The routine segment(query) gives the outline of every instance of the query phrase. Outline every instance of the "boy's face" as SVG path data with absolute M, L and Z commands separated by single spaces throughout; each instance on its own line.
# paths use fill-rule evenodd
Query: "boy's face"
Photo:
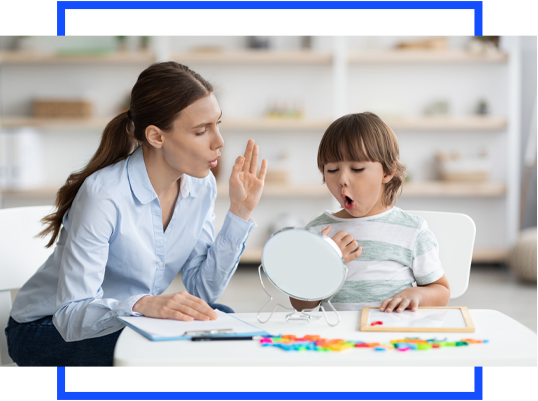
M 328 163 L 324 165 L 324 175 L 326 184 L 333 195 L 339 202 L 347 214 L 339 217 L 364 217 L 382 213 L 390 208 L 382 205 L 382 198 L 385 184 L 391 180 L 393 175 L 384 173 L 381 163 L 368 161 L 341 161 L 339 162 Z

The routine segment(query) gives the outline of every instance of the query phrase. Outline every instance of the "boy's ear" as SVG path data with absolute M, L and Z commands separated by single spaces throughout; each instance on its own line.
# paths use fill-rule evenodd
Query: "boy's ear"
M 385 184 L 389 182 L 390 182 L 393 177 L 394 174 L 384 174 L 384 176 L 382 180 L 382 183 Z
M 392 173 L 385 173 L 384 171 L 384 175 L 382 181 L 383 184 L 390 182 L 394 175 L 397 167 L 396 160 L 393 165 L 393 169 Z

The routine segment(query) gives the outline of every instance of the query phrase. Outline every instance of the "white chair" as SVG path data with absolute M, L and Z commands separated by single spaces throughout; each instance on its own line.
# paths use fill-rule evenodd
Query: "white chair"
M 13 363 L 7 352 L 7 343 L 4 330 L 7 325 L 11 308 L 11 290 L 20 288 L 39 268 L 53 251 L 54 247 L 45 248 L 47 241 L 41 238 L 34 238 L 43 228 L 40 220 L 52 211 L 52 206 L 36 206 L 34 207 L 27 207 L 0 209 L 0 365 L 5 365 Z
M 450 285 L 451 298 L 457 298 L 464 294 L 468 286 L 476 229 L 474 221 L 468 216 L 464 214 L 458 213 L 423 211 L 408 211 L 409 213 L 420 216 L 426 220 L 429 228 L 437 238 L 439 249 L 439 257 L 446 276 Z

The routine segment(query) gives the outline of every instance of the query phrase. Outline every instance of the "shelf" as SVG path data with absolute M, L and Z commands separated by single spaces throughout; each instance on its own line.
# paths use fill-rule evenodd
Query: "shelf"
M 23 117 L 4 117 L 0 119 L 0 127 L 11 128 L 31 127 L 40 128 L 53 128 L 68 129 L 73 128 L 96 129 L 102 130 L 113 117 L 105 118 L 45 118 Z
M 508 251 L 503 249 L 489 249 L 485 248 L 481 249 L 480 248 L 473 251 L 472 263 L 505 263 L 507 259 L 508 255 Z M 247 247 L 241 257 L 240 262 L 243 263 L 254 264 L 258 264 L 261 262 L 262 248 L 257 247 L 249 248 Z
M 466 182 L 462 183 L 458 182 L 427 181 L 425 182 L 411 182 L 405 183 L 401 197 L 500 197 L 504 196 L 506 192 L 506 186 L 502 183 L 494 183 L 488 182 L 480 183 Z M 325 197 L 329 198 L 332 196 L 326 186 L 321 184 L 293 185 L 276 184 L 266 183 L 263 192 L 264 197 L 286 198 L 289 197 Z M 1 191 L 0 194 L 5 197 L 29 198 L 48 197 L 54 197 L 59 188 L 38 188 L 30 190 L 9 190 Z M 228 184 L 217 184 L 217 194 L 221 197 L 227 197 L 229 192 Z
M 486 182 L 454 182 L 432 181 L 426 181 L 422 182 L 412 182 L 404 183 L 401 197 L 490 197 L 503 197 L 506 193 L 506 187 L 504 183 Z
M 503 183 L 499 183 L 483 182 L 485 183 L 463 182 L 424 181 L 426 182 L 413 182 L 405 183 L 401 197 L 447 197 L 451 198 L 460 197 L 501 197 L 505 195 L 506 191 L 506 187 Z M 328 197 L 332 196 L 326 186 L 321 184 L 299 185 L 294 185 L 272 184 L 267 183 L 264 188 L 263 197 Z M 224 184 L 218 184 L 218 196 L 228 196 L 228 186 Z
M 508 59 L 508 55 L 502 52 L 490 53 L 472 53 L 463 51 L 449 50 L 442 51 L 428 50 L 392 50 L 390 51 L 374 51 L 350 53 L 348 58 L 349 64 L 368 64 L 413 63 L 505 63 Z
M 279 51 L 257 50 L 251 50 L 249 51 L 226 51 L 204 52 L 196 52 L 174 53 L 171 58 L 173 60 L 183 64 L 198 63 L 239 64 L 267 64 L 271 65 L 278 64 L 302 64 L 329 65 L 332 61 L 332 54 L 328 52 L 302 51 Z
M 508 258 L 509 251 L 506 249 L 493 248 L 491 249 L 482 248 L 484 249 L 474 249 L 473 254 L 472 262 L 477 263 L 503 263 L 507 262 Z
M 266 183 L 264 187 L 262 197 L 275 197 L 279 198 L 296 197 L 327 197 L 328 200 L 332 195 L 325 185 L 320 184 L 318 185 L 313 184 L 311 185 L 287 185 Z M 223 197 L 228 197 L 229 191 L 228 185 L 224 184 L 218 184 L 217 191 L 218 196 Z
M 416 131 L 490 131 L 502 130 L 507 127 L 507 122 L 506 118 L 486 116 L 471 116 L 469 117 L 428 117 L 392 119 L 385 119 L 386 123 L 395 131 L 407 131 L 411 130 Z
M 303 50 L 287 51 L 263 50 L 239 50 L 237 51 L 218 51 L 173 53 L 170 59 L 185 64 L 202 64 L 206 63 L 231 64 L 303 65 L 307 64 L 318 65 L 330 65 L 333 60 L 332 52 L 324 52 Z M 508 59 L 507 53 L 492 53 L 476 54 L 463 51 L 389 50 L 387 51 L 370 51 L 349 53 L 348 60 L 350 64 L 417 63 L 505 63 Z M 5 51 L 0 53 L 0 64 L 29 64 L 48 63 L 52 64 L 65 63 L 102 63 L 107 64 L 152 63 L 156 61 L 154 53 L 150 51 L 96 52 L 65 54 L 44 53 L 17 51 Z
M 24 190 L 9 189 L 7 190 L 0 190 L 0 197 L 9 198 L 34 199 L 32 198 L 46 198 L 55 197 L 57 192 L 59 188 L 53 187 L 42 187 L 44 188 L 39 188 Z
M 96 63 L 113 64 L 145 63 L 149 64 L 155 62 L 155 56 L 152 51 L 140 52 L 116 52 L 89 54 L 80 53 L 78 54 L 63 54 L 45 53 L 29 52 L 8 51 L 4 52 L 0 52 L 0 64 L 41 64 L 45 63 L 50 64 L 91 64 Z
M 221 129 L 226 130 L 243 131 L 248 130 L 271 131 L 301 131 L 312 130 L 324 132 L 331 123 L 331 120 L 298 119 L 274 119 L 270 118 L 254 119 L 228 119 L 224 118 L 221 124 Z
M 507 125 L 506 119 L 498 117 L 465 117 L 457 118 L 435 117 L 416 118 L 386 119 L 387 124 L 396 131 L 451 131 L 495 131 L 505 129 Z M 315 131 L 324 132 L 331 123 L 330 119 L 273 119 L 269 118 L 251 119 L 224 118 L 220 128 L 224 131 L 296 131 Z M 14 128 L 23 127 L 54 128 L 70 128 L 103 129 L 114 116 L 99 118 L 76 119 L 54 118 L 39 118 L 19 116 L 0 118 L 0 127 Z

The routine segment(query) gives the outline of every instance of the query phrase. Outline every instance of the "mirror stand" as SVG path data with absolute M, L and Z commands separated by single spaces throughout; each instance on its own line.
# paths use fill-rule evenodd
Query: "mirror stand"
M 309 322 L 313 320 L 321 318 L 321 316 L 312 315 L 308 313 L 313 311 L 315 309 L 309 309 L 301 311 L 297 311 L 296 309 L 287 307 L 281 304 L 278 304 L 274 307 L 269 316 L 266 320 L 261 320 L 260 315 L 262 312 L 274 299 L 271 294 L 267 291 L 262 278 L 262 265 L 260 265 L 258 269 L 259 276 L 262 287 L 268 296 L 269 300 L 259 311 L 257 315 L 257 320 L 261 323 L 265 323 L 269 321 L 278 306 L 282 307 L 284 309 L 294 311 L 286 315 L 286 323 L 290 320 L 305 320 Z M 335 323 L 330 323 L 327 317 L 324 307 L 320 305 L 322 311 L 326 321 L 329 326 L 333 327 L 337 325 L 340 321 L 340 317 L 338 313 L 334 307 L 331 303 L 329 298 L 327 302 L 337 316 L 337 319 Z
M 311 312 L 314 310 L 308 310 L 298 311 L 294 309 L 294 312 L 290 313 L 291 314 L 286 315 L 286 322 L 290 320 L 305 320 L 309 322 L 312 320 L 321 318 L 321 316 L 311 315 L 306 312 Z

